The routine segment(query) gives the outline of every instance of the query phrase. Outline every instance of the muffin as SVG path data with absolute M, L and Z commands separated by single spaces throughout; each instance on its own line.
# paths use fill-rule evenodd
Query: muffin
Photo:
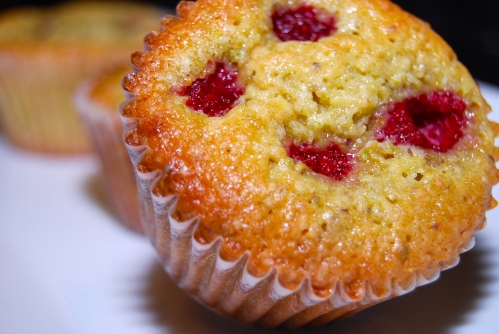
M 121 64 L 129 63 L 130 54 L 142 46 L 144 35 L 157 26 L 157 22 L 164 13 L 155 7 L 138 4 L 115 2 L 72 2 L 48 8 L 17 8 L 0 13 L 0 123 L 4 134 L 17 146 L 40 152 L 59 154 L 75 154 L 88 152 L 90 148 L 89 140 L 81 125 L 73 104 L 74 90 L 84 78 Z
M 498 175 L 492 155 L 494 148 L 493 124 L 486 118 L 490 110 L 477 85 L 450 47 L 424 23 L 386 0 L 270 1 L 210 1 L 180 2 L 176 17 L 162 19 L 160 32 L 151 32 L 145 40 L 146 51 L 132 54 L 135 72 L 125 76 L 123 84 L 127 99 L 121 107 L 129 152 L 136 168 L 147 233 L 171 277 L 199 302 L 222 314 L 242 322 L 267 327 L 296 327 L 321 324 L 346 316 L 435 280 L 442 271 L 458 263 L 459 254 L 473 246 L 474 233 L 484 226 L 486 211 L 496 205 L 490 193 Z
M 121 83 L 123 76 L 129 71 L 128 67 L 123 66 L 96 77 L 87 79 L 78 89 L 75 98 L 75 105 L 79 112 L 85 128 L 91 140 L 93 148 L 100 162 L 101 168 L 101 181 L 106 195 L 116 216 L 124 225 L 137 232 L 143 232 L 140 220 L 138 195 L 134 170 L 124 142 L 124 131 L 118 110 L 123 98 Z

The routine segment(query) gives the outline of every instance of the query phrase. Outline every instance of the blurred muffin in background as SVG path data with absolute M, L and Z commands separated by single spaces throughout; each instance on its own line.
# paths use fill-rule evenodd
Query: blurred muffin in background
M 120 85 L 123 77 L 130 69 L 123 66 L 112 70 L 103 75 L 88 79 L 79 86 L 75 98 L 75 103 L 94 148 L 100 160 L 102 171 L 102 180 L 105 192 L 116 215 L 126 226 L 138 232 L 142 232 L 139 210 L 139 205 L 135 177 L 132 164 L 124 143 L 123 134 L 124 130 L 118 111 L 119 104 L 123 101 L 123 92 Z
M 84 153 L 90 151 L 90 143 L 73 105 L 73 95 L 78 84 L 85 78 L 114 67 L 118 64 L 129 63 L 131 53 L 142 48 L 144 34 L 157 28 L 159 19 L 166 10 L 149 5 L 119 2 L 71 2 L 56 6 L 44 8 L 17 8 L 0 13 L 0 122 L 4 135 L 17 146 L 40 152 L 58 154 L 71 154 Z

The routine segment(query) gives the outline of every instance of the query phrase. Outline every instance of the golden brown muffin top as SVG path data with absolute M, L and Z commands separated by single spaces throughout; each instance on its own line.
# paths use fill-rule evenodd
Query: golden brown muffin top
M 112 70 L 95 78 L 90 79 L 91 86 L 86 96 L 94 103 L 100 106 L 105 110 L 116 112 L 119 106 L 123 101 L 123 92 L 121 88 L 121 83 L 123 78 L 129 71 L 129 67 L 123 65 Z
M 310 277 L 315 293 L 327 297 L 338 282 L 352 297 L 359 296 L 367 281 L 377 295 L 383 295 L 395 282 L 406 288 L 418 276 L 428 277 L 454 263 L 484 222 L 497 172 L 492 158 L 494 135 L 486 115 L 490 110 L 474 81 L 449 47 L 428 25 L 385 0 L 275 1 L 201 1 L 179 3 L 178 16 L 163 19 L 163 31 L 151 33 L 146 40 L 148 52 L 135 53 L 131 59 L 138 70 L 124 79 L 124 88 L 136 96 L 123 109 L 124 116 L 137 119 L 137 128 L 128 134 L 128 144 L 136 146 L 145 145 L 150 148 L 139 165 L 140 172 L 163 171 L 154 193 L 163 196 L 174 194 L 179 198 L 175 217 L 181 220 L 198 216 L 200 224 L 195 235 L 198 241 L 208 243 L 218 236 L 223 237 L 222 257 L 233 260 L 250 250 L 249 271 L 261 276 L 272 267 L 278 267 L 280 282 L 287 287 L 296 287 L 304 277 Z M 379 140 L 379 132 L 387 121 L 387 111 L 400 102 L 436 93 L 449 94 L 465 105 L 461 136 L 451 148 L 439 151 L 409 144 L 397 144 L 390 138 Z M 189 99 L 184 92 L 198 80 L 207 77 L 217 61 L 233 68 L 244 92 L 225 115 L 213 118 L 186 105 Z M 335 32 L 316 41 L 282 41 L 274 34 L 272 16 L 278 8 L 296 8 L 311 6 L 335 18 Z M 315 172 L 301 161 L 290 157 L 290 142 L 321 148 L 335 142 L 351 158 L 352 168 L 343 178 L 335 179 Z
M 36 7 L 27 7 L 11 9 L 0 14 L 0 45 L 73 45 L 82 46 L 89 45 L 118 46 L 124 44 L 128 45 L 142 41 L 144 34 L 157 27 L 159 20 L 165 11 L 153 6 L 130 2 L 80 1 L 74 1 L 46 8 Z

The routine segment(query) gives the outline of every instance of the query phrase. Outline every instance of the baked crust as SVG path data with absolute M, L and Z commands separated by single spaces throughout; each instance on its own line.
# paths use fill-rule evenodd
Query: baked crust
M 353 300 L 362 296 L 367 281 L 375 296 L 386 296 L 394 284 L 407 288 L 419 277 L 431 278 L 457 262 L 459 254 L 468 248 L 475 232 L 483 227 L 486 210 L 492 205 L 491 188 L 497 181 L 497 172 L 493 158 L 495 136 L 486 115 L 490 110 L 473 79 L 446 43 L 425 23 L 385 0 L 306 1 L 333 14 L 337 17 L 337 32 L 316 42 L 280 42 L 272 32 L 271 13 L 277 1 L 203 1 L 179 3 L 178 17 L 167 17 L 162 22 L 162 31 L 150 33 L 146 39 L 147 52 L 136 52 L 131 58 L 137 72 L 125 76 L 124 89 L 134 97 L 122 106 L 123 117 L 136 120 L 135 128 L 127 134 L 127 144 L 133 147 L 144 146 L 148 148 L 136 166 L 139 173 L 162 172 L 152 191 L 158 197 L 176 196 L 178 200 L 173 216 L 181 221 L 197 218 L 199 222 L 194 235 L 199 244 L 208 244 L 218 237 L 222 237 L 221 256 L 227 260 L 236 260 L 249 251 L 248 272 L 260 277 L 275 267 L 280 284 L 292 290 L 308 277 L 316 296 L 328 297 L 339 283 Z M 447 91 L 457 95 L 466 103 L 468 120 L 463 137 L 450 151 L 439 152 L 373 139 L 381 114 L 394 102 L 433 91 Z M 186 106 L 186 98 L 178 92 L 205 74 L 207 64 L 215 59 L 237 64 L 245 92 L 225 116 L 211 118 Z M 344 180 L 336 181 L 313 172 L 287 155 L 286 144 L 290 139 L 298 141 L 319 143 L 332 139 L 348 147 L 354 158 L 354 170 Z

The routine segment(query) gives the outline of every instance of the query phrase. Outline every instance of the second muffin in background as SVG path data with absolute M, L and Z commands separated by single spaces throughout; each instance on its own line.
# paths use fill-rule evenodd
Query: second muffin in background
M 159 18 L 167 11 L 153 6 L 124 2 L 71 2 L 52 7 L 34 7 L 13 9 L 0 14 L 0 122 L 4 135 L 17 146 L 38 152 L 57 154 L 73 154 L 90 152 L 90 145 L 73 105 L 73 94 L 77 86 L 84 78 L 112 68 L 118 64 L 129 63 L 130 54 L 142 47 L 144 34 L 157 27 Z
M 100 161 L 102 170 L 102 182 L 107 196 L 117 217 L 128 227 L 138 232 L 142 232 L 136 183 L 132 163 L 126 149 L 123 137 L 124 130 L 118 111 L 119 106 L 123 98 L 123 93 L 120 86 L 123 76 L 127 73 L 128 67 L 120 67 L 103 75 L 87 79 L 76 92 L 75 103 L 83 122 L 92 142 L 95 151 Z

